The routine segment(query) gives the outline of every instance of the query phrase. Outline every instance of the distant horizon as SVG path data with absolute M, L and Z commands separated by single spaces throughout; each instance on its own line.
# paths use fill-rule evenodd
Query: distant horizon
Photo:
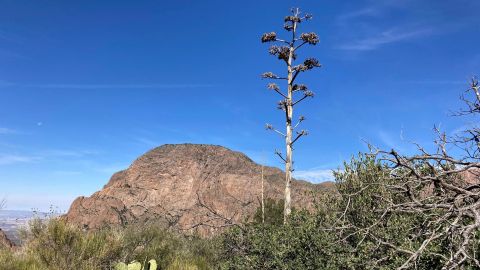
M 259 42 L 263 33 L 273 31 L 284 37 L 283 20 L 293 5 L 313 15 L 313 19 L 300 27 L 303 32 L 317 32 L 321 43 L 299 52 L 299 58 L 316 57 L 323 66 L 301 78 L 315 93 L 315 97 L 295 111 L 295 118 L 304 115 L 303 128 L 310 132 L 295 148 L 294 156 L 296 176 L 316 183 L 332 179 L 331 170 L 336 169 L 359 152 L 369 151 L 365 141 L 386 149 L 394 148 L 407 155 L 416 151 L 412 141 L 430 148 L 434 137 L 432 129 L 435 124 L 449 134 L 455 134 L 473 122 L 449 116 L 463 106 L 458 97 L 468 88 L 468 79 L 480 73 L 480 53 L 477 46 L 480 36 L 480 0 L 415 1 L 411 0 L 287 1 L 198 1 L 170 2 L 140 1 L 130 2 L 85 0 L 80 2 L 62 1 L 3 1 L 0 16 L 0 198 L 7 198 L 7 208 L 48 210 L 51 204 L 67 211 L 73 199 L 82 195 L 87 196 L 101 189 L 113 173 L 125 168 L 146 151 L 160 145 L 183 142 L 221 145 L 244 153 L 258 163 L 284 168 L 273 151 L 285 149 L 283 139 L 265 130 L 266 122 L 283 129 L 282 113 L 276 109 L 278 97 L 265 87 L 269 81 L 259 78 L 266 71 L 281 72 L 280 62 L 268 53 L 268 45 Z

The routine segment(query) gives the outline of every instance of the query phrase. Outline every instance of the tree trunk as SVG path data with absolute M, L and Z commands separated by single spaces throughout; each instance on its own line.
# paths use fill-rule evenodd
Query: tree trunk
M 293 41 L 290 47 L 289 51 L 288 66 L 288 74 L 287 78 L 288 82 L 288 91 L 285 109 L 286 109 L 286 158 L 285 167 L 286 177 L 284 207 L 284 224 L 288 223 L 288 218 L 291 212 L 291 190 L 292 168 L 292 129 L 293 107 L 292 101 L 293 95 L 293 74 L 292 65 L 294 50 L 294 46 Z M 295 38 L 296 23 L 294 23 L 293 28 L 293 37 Z

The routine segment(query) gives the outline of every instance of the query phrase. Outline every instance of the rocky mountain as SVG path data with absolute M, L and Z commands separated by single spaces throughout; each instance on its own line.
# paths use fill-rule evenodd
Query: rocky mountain
M 261 190 L 261 175 L 262 167 L 243 154 L 220 146 L 188 144 L 164 145 L 148 152 L 133 162 L 128 169 L 115 173 L 103 189 L 88 197 L 79 197 L 74 201 L 65 217 L 67 221 L 80 226 L 85 229 L 96 229 L 106 225 L 124 225 L 134 222 L 161 222 L 168 226 L 179 230 L 192 232 L 196 230 L 203 235 L 213 234 L 220 228 L 236 222 L 240 222 L 252 217 L 259 205 Z M 332 183 L 314 184 L 304 181 L 295 180 L 292 184 L 292 205 L 297 208 L 312 208 L 313 194 L 334 188 Z M 284 173 L 277 168 L 264 166 L 265 196 L 277 200 L 282 198 L 284 187 Z

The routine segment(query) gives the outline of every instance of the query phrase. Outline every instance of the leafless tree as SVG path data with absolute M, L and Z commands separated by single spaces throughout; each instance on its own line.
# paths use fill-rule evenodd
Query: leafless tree
M 212 206 L 205 202 L 199 192 L 199 191 L 196 192 L 197 198 L 196 205 L 202 209 L 206 209 L 205 219 L 201 221 L 190 226 L 187 230 L 195 229 L 202 226 L 212 228 L 217 230 L 230 227 L 235 226 L 243 230 L 243 224 L 237 221 L 239 213 L 235 212 L 229 215 L 223 213 L 216 209 Z
M 306 130 L 296 131 L 296 135 L 292 135 L 294 131 L 306 117 L 300 116 L 297 123 L 293 123 L 294 111 L 295 106 L 307 98 L 314 96 L 314 93 L 304 84 L 295 83 L 299 74 L 321 66 L 316 58 L 307 58 L 302 63 L 296 64 L 298 50 L 305 45 L 316 45 L 319 41 L 317 34 L 313 32 L 299 34 L 298 27 L 302 22 L 312 19 L 312 15 L 308 14 L 302 15 L 298 8 L 291 8 L 292 15 L 285 17 L 284 29 L 291 33 L 288 39 L 280 39 L 275 32 L 264 33 L 261 39 L 262 43 L 271 42 L 280 45 L 271 45 L 268 52 L 286 64 L 286 75 L 277 75 L 271 72 L 262 73 L 262 77 L 268 79 L 286 81 L 285 85 L 286 89 L 282 90 L 276 83 L 269 83 L 267 87 L 275 92 L 283 98 L 278 102 L 278 108 L 284 111 L 285 115 L 286 129 L 285 133 L 281 132 L 268 123 L 266 129 L 274 131 L 280 135 L 285 139 L 286 153 L 284 157 L 279 150 L 275 152 L 282 160 L 285 164 L 286 180 L 285 195 L 284 218 L 284 223 L 286 223 L 291 212 L 291 191 L 290 187 L 293 169 L 293 161 L 292 157 L 294 144 L 300 138 L 308 134 Z
M 357 228 L 356 233 L 375 239 L 378 244 L 390 248 L 404 255 L 406 259 L 398 269 L 413 269 L 422 256 L 433 256 L 439 259 L 443 265 L 443 269 L 463 269 L 468 264 L 480 269 L 480 260 L 478 256 L 478 240 L 480 224 L 480 131 L 479 126 L 470 126 L 464 130 L 462 134 L 449 136 L 435 128 L 437 136 L 435 151 L 428 151 L 417 143 L 418 155 L 403 155 L 395 150 L 385 151 L 374 148 L 373 154 L 388 167 L 390 181 L 384 185 L 394 196 L 379 196 L 378 200 L 384 205 L 383 209 L 379 209 L 379 220 L 367 228 Z M 374 232 L 377 225 L 383 222 L 391 214 L 404 214 L 421 215 L 422 225 L 415 228 L 408 228 L 414 233 L 411 240 L 404 240 L 411 244 L 398 245 L 393 243 L 388 239 L 377 238 Z M 468 107 L 457 115 L 468 115 L 474 118 L 480 116 L 480 90 L 478 80 L 473 78 L 468 91 L 472 98 L 462 98 Z M 431 247 L 436 245 L 447 251 L 440 252 Z M 394 199 L 395 195 L 401 196 L 402 200 Z

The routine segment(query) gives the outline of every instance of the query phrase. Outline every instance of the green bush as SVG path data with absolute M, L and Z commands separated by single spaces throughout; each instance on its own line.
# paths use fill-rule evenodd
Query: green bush
M 233 229 L 223 235 L 220 259 L 221 269 L 340 269 L 341 261 L 340 252 L 341 245 L 331 245 L 336 239 L 327 231 L 319 230 L 315 216 L 303 211 L 292 214 L 290 221 L 287 225 L 280 226 L 256 224 L 247 226 L 244 230 L 239 228 Z
M 39 262 L 30 256 L 21 252 L 15 252 L 11 250 L 7 249 L 0 249 L 0 269 L 5 270 L 41 270 L 45 269 Z
M 390 170 L 372 156 L 360 154 L 357 158 L 353 158 L 350 163 L 345 163 L 344 170 L 335 173 L 337 193 L 324 194 L 316 201 L 316 211 L 312 213 L 302 211 L 293 213 L 287 225 L 260 224 L 255 222 L 242 228 L 234 228 L 223 235 L 219 253 L 220 265 L 222 269 L 371 269 L 396 269 L 406 260 L 407 255 L 387 245 L 379 244 L 378 239 L 386 239 L 397 247 L 403 248 L 419 246 L 424 236 L 415 236 L 420 232 L 412 232 L 411 228 L 421 229 L 426 217 L 416 213 L 384 213 L 385 206 L 391 202 L 398 203 L 408 201 L 405 193 L 394 192 L 386 187 L 395 183 L 390 176 Z M 442 264 L 440 256 L 424 255 L 417 262 L 416 269 L 439 269 Z M 446 243 L 428 246 L 429 254 L 442 254 L 447 257 Z
M 266 224 L 275 225 L 282 225 L 283 223 L 284 200 L 279 200 L 277 201 L 271 198 L 267 198 L 264 203 L 265 207 L 265 213 L 264 215 Z M 257 224 L 261 224 L 262 222 L 262 211 L 261 207 L 258 207 L 254 215 L 253 222 Z M 296 209 L 292 209 L 293 212 Z
M 61 219 L 53 218 L 48 220 L 33 220 L 28 228 L 22 232 L 23 241 L 24 245 L 18 251 L 6 250 L 0 250 L 0 269 L 13 270 L 42 269 L 57 270 L 72 269 L 89 270 L 112 269 L 118 262 L 131 261 L 145 262 L 154 258 L 158 263 L 159 269 L 212 269 L 215 257 L 214 248 L 212 240 L 205 240 L 195 236 L 185 236 L 165 229 L 159 225 L 151 224 L 133 224 L 126 228 L 106 228 L 102 230 L 85 232 L 74 226 L 68 224 Z
M 65 269 L 82 269 L 89 270 L 108 269 L 113 262 L 119 257 L 121 253 L 122 235 L 114 230 L 103 230 L 87 233 L 59 219 L 53 218 L 48 221 L 34 220 L 30 223 L 30 227 L 26 234 L 24 252 L 44 267 L 48 269 L 56 270 Z
M 202 239 L 196 236 L 186 236 L 164 229 L 160 225 L 144 224 L 142 225 L 134 225 L 126 228 L 123 232 L 122 253 L 122 261 L 131 261 L 136 260 L 141 262 L 148 258 L 155 259 L 158 263 L 160 269 L 168 269 L 179 263 L 187 263 L 199 269 L 208 269 L 215 258 L 213 247 L 207 239 Z

